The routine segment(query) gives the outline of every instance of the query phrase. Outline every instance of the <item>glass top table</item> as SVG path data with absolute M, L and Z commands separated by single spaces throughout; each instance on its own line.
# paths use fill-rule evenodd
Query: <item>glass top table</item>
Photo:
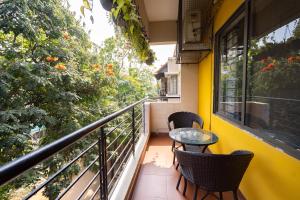
M 178 129 L 174 129 L 169 132 L 169 137 L 175 141 L 184 145 L 204 146 L 205 146 L 204 151 L 203 149 L 203 153 L 209 144 L 210 145 L 215 143 L 218 141 L 218 137 L 213 133 L 212 132 L 196 128 L 176 128 Z

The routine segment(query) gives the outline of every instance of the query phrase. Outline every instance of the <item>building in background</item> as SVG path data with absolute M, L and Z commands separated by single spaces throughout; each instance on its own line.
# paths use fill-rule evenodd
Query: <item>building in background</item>
M 155 78 L 157 79 L 158 83 L 159 90 L 158 91 L 158 95 L 162 97 L 167 97 L 180 98 L 181 92 L 181 66 L 180 64 L 176 64 L 176 58 L 174 57 L 170 57 L 169 59 L 168 57 L 168 62 L 163 65 L 159 69 L 155 74 Z

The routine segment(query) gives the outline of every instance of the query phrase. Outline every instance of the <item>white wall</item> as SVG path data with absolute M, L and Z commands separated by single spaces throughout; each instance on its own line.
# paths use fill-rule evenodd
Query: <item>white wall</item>
M 176 57 L 169 57 L 168 60 L 168 68 L 167 73 L 179 73 L 180 71 L 181 64 L 180 66 L 180 64 L 176 64 Z
M 158 133 L 159 132 L 168 132 L 167 118 L 171 114 L 175 112 L 182 111 L 187 111 L 197 113 L 198 111 L 198 65 L 194 64 L 181 64 L 181 98 L 179 102 L 154 102 L 150 104 L 150 131 Z

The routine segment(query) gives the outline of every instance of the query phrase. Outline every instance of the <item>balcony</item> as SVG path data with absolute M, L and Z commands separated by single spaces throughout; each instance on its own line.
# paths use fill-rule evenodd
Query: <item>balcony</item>
M 13 192 L 21 198 L 41 200 L 46 199 L 45 192 L 53 199 L 99 199 L 103 200 L 140 199 L 192 199 L 194 187 L 189 183 L 186 196 L 182 195 L 182 184 L 178 192 L 176 188 L 178 172 L 172 163 L 171 141 L 168 137 L 167 117 L 174 112 L 183 110 L 198 113 L 204 120 L 204 129 L 215 132 L 220 139 L 218 143 L 209 147 L 210 152 L 217 154 L 226 154 L 238 149 L 246 149 L 254 152 L 255 156 L 245 175 L 240 187 L 239 199 L 261 200 L 270 199 L 278 200 L 287 199 L 296 200 L 300 199 L 299 186 L 300 153 L 299 142 L 299 75 L 300 58 L 299 51 L 299 31 L 294 31 L 299 23 L 299 6 L 297 1 L 291 0 L 284 4 L 278 1 L 213 0 L 213 10 L 202 8 L 211 14 L 211 23 L 202 25 L 204 30 L 213 26 L 212 33 L 208 30 L 202 39 L 214 39 L 215 48 L 206 49 L 204 53 L 186 51 L 188 56 L 179 53 L 176 58 L 180 61 L 185 57 L 188 61 L 192 58 L 193 62 L 183 62 L 180 73 L 181 85 L 180 98 L 174 101 L 167 97 L 162 100 L 154 99 L 143 99 L 39 149 L 5 165 L 0 167 L 0 185 L 5 187 L 22 180 L 28 173 L 34 174 L 37 179 L 34 185 L 18 189 Z M 159 1 L 136 0 L 144 27 L 152 44 L 176 43 L 182 31 L 176 22 L 180 3 L 184 0 L 175 1 L 171 0 Z M 72 152 L 66 160 L 62 160 L 60 167 L 52 174 L 46 177 L 37 169 L 47 163 L 43 170 L 49 170 L 53 159 L 60 160 L 60 152 Z M 248 42 L 254 40 L 259 48 L 254 56 L 247 51 Z M 257 26 L 252 36 L 248 29 L 249 24 Z M 80 145 L 80 153 L 72 151 L 72 145 Z M 219 47 L 217 43 L 236 45 L 236 47 Z M 233 199 L 231 193 L 224 193 L 224 199 Z M 267 37 L 277 36 L 272 39 L 263 41 L 257 37 Z M 198 199 L 203 197 L 205 191 L 199 191 Z M 212 193 L 207 199 L 216 199 Z M 286 38 L 282 38 L 282 32 L 286 32 Z M 232 77 L 225 80 L 228 73 Z M 68 172 L 72 172 L 71 176 L 67 177 Z M 194 61 L 194 53 L 198 55 Z M 228 65 L 228 69 L 221 68 Z M 253 92 L 252 96 L 246 92 Z M 292 37 L 293 32 L 298 34 Z M 247 61 L 253 62 L 251 66 Z M 254 95 L 259 90 L 258 96 Z M 293 24 L 294 30 L 290 30 Z
M 162 133 L 157 131 L 163 129 L 154 129 L 160 126 L 156 123 L 150 123 L 151 119 L 162 118 L 156 108 L 162 110 L 169 104 L 174 104 L 174 102 L 159 102 L 155 99 L 144 99 L 129 106 L 66 136 L 52 143 L 7 164 L 0 168 L 1 184 L 10 184 L 10 182 L 21 180 L 29 172 L 46 160 L 51 166 L 51 159 L 57 158 L 61 151 L 69 151 L 72 146 L 84 142 L 90 143 L 84 146 L 80 152 L 73 156 L 59 169 L 55 173 L 48 177 L 36 177 L 38 180 L 28 193 L 24 193 L 24 188 L 16 191 L 22 191 L 22 199 L 48 199 L 44 196 L 45 188 L 50 184 L 60 184 L 61 178 L 78 161 L 82 168 L 73 175 L 71 180 L 57 195 L 53 194 L 49 196 L 54 199 L 132 199 L 136 200 L 141 199 L 192 199 L 194 189 L 192 185 L 188 182 L 187 192 L 185 196 L 182 195 L 183 185 L 176 191 L 176 186 L 179 175 L 178 171 L 173 164 L 173 154 L 171 150 L 171 140 L 166 132 Z M 93 155 L 93 160 L 84 165 L 83 162 L 88 155 Z M 224 199 L 232 199 L 232 193 L 224 193 Z M 203 197 L 205 191 L 201 191 L 197 193 L 199 198 Z M 206 199 L 214 199 L 216 195 L 212 194 Z M 119 122 L 113 127 L 110 125 L 115 121 Z M 150 129 L 156 130 L 156 133 L 150 134 Z M 173 112 L 169 107 L 165 112 Z M 240 192 L 239 194 L 240 199 L 244 199 Z

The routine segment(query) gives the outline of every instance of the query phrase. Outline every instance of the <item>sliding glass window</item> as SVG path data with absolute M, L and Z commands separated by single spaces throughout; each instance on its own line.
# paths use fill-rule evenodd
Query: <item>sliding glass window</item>
M 300 155 L 300 39 L 300 0 L 287 0 L 283 1 L 269 0 L 254 0 L 244 4 L 231 20 L 216 34 L 215 65 L 215 69 L 217 79 L 215 82 L 215 100 L 214 109 L 215 113 L 219 114 L 228 119 L 236 122 L 252 132 L 260 136 L 273 144 L 279 144 L 280 148 L 293 152 Z M 249 31 L 245 33 L 245 26 Z M 249 6 L 249 12 L 247 12 Z

